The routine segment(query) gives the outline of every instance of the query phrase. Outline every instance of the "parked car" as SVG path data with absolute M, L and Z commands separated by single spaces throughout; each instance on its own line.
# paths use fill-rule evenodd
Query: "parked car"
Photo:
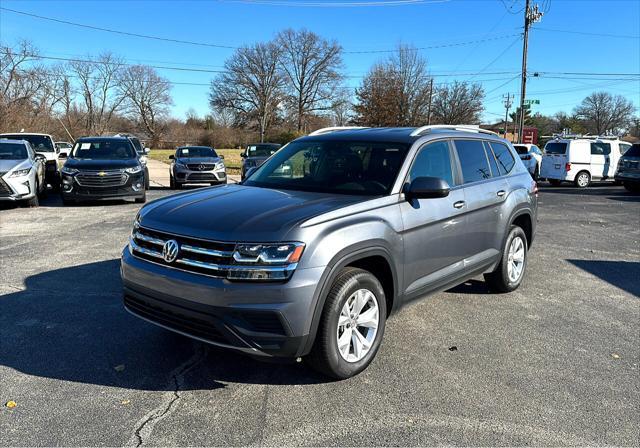
M 23 140 L 27 141 L 35 152 L 44 156 L 46 160 L 45 165 L 45 173 L 46 183 L 51 185 L 52 189 L 56 191 L 60 188 L 60 172 L 58 164 L 58 152 L 54 144 L 53 138 L 49 134 L 33 133 L 24 133 L 10 133 L 0 134 L 0 139 Z
M 252 144 L 248 145 L 245 151 L 240 155 L 243 159 L 241 169 L 241 180 L 244 180 L 249 169 L 259 167 L 268 158 L 278 150 L 281 146 L 280 144 L 272 143 L 260 143 L 256 144 Z
M 633 192 L 640 192 L 640 143 L 635 143 L 623 154 L 618 163 L 617 170 L 615 177 L 615 181 L 622 183 L 627 190 Z
M 55 142 L 55 146 L 59 156 L 60 152 L 61 153 L 68 155 L 71 150 L 73 146 L 71 143 L 67 142 Z
M 170 170 L 170 188 L 175 189 L 180 189 L 185 183 L 193 184 L 206 183 L 212 185 L 216 185 L 226 183 L 227 179 L 226 174 L 226 168 L 223 160 L 223 156 L 217 154 L 214 148 L 203 146 L 184 146 L 176 149 L 175 154 L 170 156 L 171 161 Z
M 84 137 L 77 140 L 72 151 L 62 169 L 62 198 L 65 205 L 85 200 L 127 198 L 134 198 L 135 202 L 142 203 L 146 202 L 145 171 L 132 144 L 127 137 Z
M 115 137 L 125 137 L 129 139 L 133 145 L 135 149 L 141 164 L 142 164 L 145 174 L 145 189 L 148 190 L 150 185 L 150 179 L 149 170 L 147 164 L 148 159 L 147 157 L 150 151 L 150 149 L 144 146 L 144 145 L 137 137 L 127 134 L 116 134 Z
M 547 179 L 551 184 L 556 186 L 565 181 L 573 182 L 577 188 L 587 188 L 592 180 L 613 181 L 618 161 L 621 155 L 621 148 L 625 146 L 625 142 L 621 142 L 615 137 L 585 136 L 562 136 L 549 141 L 545 147 L 541 165 L 540 176 Z
M 453 286 L 482 273 L 493 289 L 504 292 L 516 289 L 522 281 L 536 225 L 537 187 L 510 144 L 491 131 L 450 126 L 428 126 L 415 129 L 401 128 L 321 130 L 287 144 L 240 184 L 229 184 L 213 189 L 200 189 L 160 199 L 142 208 L 136 217 L 130 241 L 122 253 L 121 268 L 126 309 L 145 320 L 196 339 L 268 359 L 304 358 L 316 369 L 335 378 L 346 378 L 365 370 L 379 349 L 388 315 L 413 300 Z M 279 175 L 284 164 L 291 165 L 294 175 Z
M 26 206 L 34 207 L 39 205 L 39 196 L 45 194 L 46 190 L 45 173 L 45 156 L 36 153 L 26 140 L 19 140 L 0 139 L 0 201 L 22 201 Z
M 539 178 L 540 168 L 542 160 L 542 152 L 536 145 L 532 144 L 515 144 L 513 145 L 523 163 L 533 178 L 537 180 Z

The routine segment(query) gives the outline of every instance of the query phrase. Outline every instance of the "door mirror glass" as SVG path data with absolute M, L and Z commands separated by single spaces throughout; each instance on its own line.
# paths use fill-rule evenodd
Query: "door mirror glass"
M 405 184 L 404 193 L 408 200 L 415 199 L 440 198 L 448 196 L 450 191 L 450 185 L 443 179 L 435 177 L 416 177 L 411 183 Z
M 143 152 L 145 153 L 143 154 L 149 154 L 151 150 L 149 149 L 151 148 L 144 148 Z
M 175 157 L 172 153 L 170 156 L 169 154 L 169 159 L 174 160 L 175 158 Z

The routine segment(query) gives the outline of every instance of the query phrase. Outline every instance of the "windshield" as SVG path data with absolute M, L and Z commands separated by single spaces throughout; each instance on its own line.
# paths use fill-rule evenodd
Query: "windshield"
M 257 144 L 255 145 L 248 145 L 246 153 L 248 157 L 269 157 L 281 147 L 277 144 Z
M 110 140 L 103 139 L 99 140 L 82 141 L 75 144 L 72 157 L 80 159 L 129 159 L 137 157 L 135 151 L 132 145 L 126 139 Z
M 518 145 L 514 145 L 514 149 L 515 148 L 517 153 L 521 155 L 525 155 L 529 152 L 527 147 L 526 146 Z
M 245 181 L 244 185 L 262 187 L 342 194 L 373 195 L 383 195 L 389 193 L 406 155 L 408 148 L 406 144 L 388 143 L 325 141 L 302 141 L 290 143 L 272 157 Z
M 640 144 L 633 144 L 624 154 L 624 156 L 635 157 L 640 157 Z
M 178 157 L 186 158 L 189 157 L 218 157 L 214 149 L 209 147 L 184 147 L 182 148 L 178 148 L 177 153 L 178 151 Z
M 0 136 L 2 138 L 17 140 L 24 140 L 28 141 L 35 152 L 55 152 L 54 145 L 50 137 L 46 135 L 20 134 L 8 134 Z
M 555 142 L 550 142 L 546 144 L 545 149 L 545 153 L 548 154 L 564 154 L 566 153 L 567 143 Z
M 58 142 L 60 143 L 56 143 L 56 146 L 61 149 L 67 149 L 72 147 L 73 146 L 69 143 L 63 142 Z
M 22 160 L 28 158 L 27 150 L 24 144 L 2 142 L 0 145 L 0 160 Z

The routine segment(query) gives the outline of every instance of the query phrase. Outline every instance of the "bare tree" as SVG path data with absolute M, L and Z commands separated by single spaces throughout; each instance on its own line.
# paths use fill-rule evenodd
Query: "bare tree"
M 331 105 L 332 119 L 332 126 L 345 126 L 353 119 L 352 114 L 353 108 L 353 104 L 350 96 L 343 90 L 333 101 Z
M 241 125 L 251 123 L 256 123 L 260 132 L 260 138 L 263 142 L 265 133 L 276 117 L 283 101 L 283 78 L 278 69 L 281 51 L 274 42 L 256 44 L 252 46 L 239 48 L 230 58 L 225 61 L 225 72 L 212 81 L 210 91 L 210 104 L 213 110 L 220 112 L 226 111 L 233 113 L 235 125 Z
M 329 41 L 308 30 L 296 30 L 288 29 L 279 33 L 276 39 L 276 44 L 282 48 L 282 61 L 281 68 L 286 81 L 287 105 L 294 113 L 297 132 L 305 131 L 305 117 L 310 114 L 329 110 L 333 101 L 336 97 L 337 87 L 343 78 L 340 72 L 342 67 L 341 48 L 335 41 Z
M 434 96 L 432 109 L 433 119 L 434 123 L 449 124 L 472 124 L 479 123 L 480 119 L 480 115 L 483 109 L 484 90 L 480 84 L 470 84 L 466 82 L 455 81 L 453 84 L 441 86 L 437 88 Z
M 118 79 L 118 87 L 124 98 L 123 104 L 126 115 L 140 122 L 151 138 L 152 144 L 157 144 L 162 132 L 161 121 L 168 113 L 169 106 L 173 104 L 170 92 L 171 88 L 168 80 L 159 76 L 153 68 L 141 65 L 127 66 L 120 73 Z
M 363 125 L 376 126 L 416 126 L 426 123 L 428 119 L 429 98 L 431 94 L 431 79 L 428 73 L 426 60 L 420 56 L 416 49 L 405 46 L 399 46 L 397 52 L 387 59 L 373 66 L 362 82 L 361 87 L 356 90 L 356 97 L 358 102 L 354 108 L 356 115 L 355 121 Z
M 614 96 L 607 92 L 594 92 L 583 100 L 581 104 L 575 108 L 575 115 L 579 118 L 583 120 L 588 132 L 600 135 L 608 131 L 616 133 L 628 128 L 631 122 L 635 108 L 632 102 L 619 95 Z

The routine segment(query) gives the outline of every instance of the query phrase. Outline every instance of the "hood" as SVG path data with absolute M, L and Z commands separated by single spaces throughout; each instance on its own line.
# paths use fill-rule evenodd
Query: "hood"
M 31 166 L 27 159 L 19 160 L 4 160 L 0 159 L 0 173 L 4 173 L 10 171 L 14 169 L 25 169 Z
M 181 157 L 177 159 L 177 162 L 184 164 L 188 164 L 209 163 L 217 163 L 221 161 L 220 157 Z
M 363 196 L 333 195 L 329 194 L 269 189 L 232 184 L 223 186 L 201 189 L 164 198 L 150 203 L 141 210 L 141 225 L 160 231 L 206 239 L 229 241 L 267 242 L 284 240 L 288 232 L 297 225 L 312 217 L 371 198 Z
M 69 158 L 64 165 L 69 168 L 73 168 L 81 170 L 106 170 L 121 169 L 138 166 L 139 164 L 138 160 L 133 158 L 131 159 L 83 159 Z

